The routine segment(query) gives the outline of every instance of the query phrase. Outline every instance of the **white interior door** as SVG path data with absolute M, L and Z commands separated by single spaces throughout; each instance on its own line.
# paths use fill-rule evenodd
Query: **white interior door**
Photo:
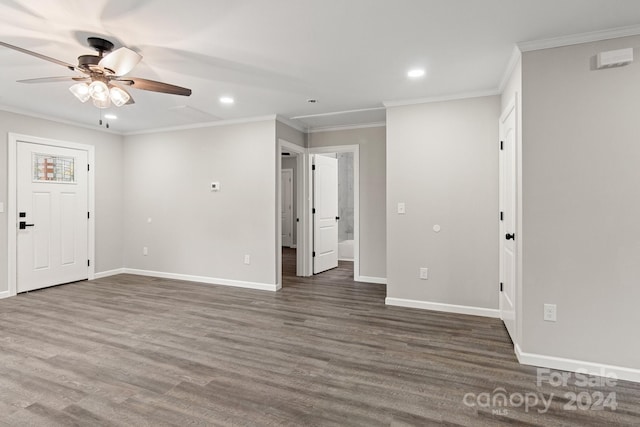
M 17 209 L 18 213 L 17 244 L 17 293 L 80 280 L 88 279 L 88 155 L 86 151 L 23 142 L 19 142 L 17 148 Z
M 282 231 L 282 246 L 291 247 L 293 243 L 293 169 L 283 169 L 281 172 L 281 183 L 282 189 L 281 193 Z
M 501 316 L 513 342 L 517 342 L 516 337 L 516 309 L 517 305 L 516 272 L 516 252 L 517 248 L 515 239 L 519 237 L 515 235 L 516 225 L 516 114 L 515 101 L 504 111 L 500 119 L 500 136 L 501 140 L 500 159 L 500 199 L 501 205 L 500 238 L 500 271 L 501 281 L 500 304 Z
M 314 209 L 314 234 L 313 238 L 314 246 L 313 268 L 314 274 L 319 273 L 338 266 L 338 159 L 320 155 L 314 155 L 313 193 Z

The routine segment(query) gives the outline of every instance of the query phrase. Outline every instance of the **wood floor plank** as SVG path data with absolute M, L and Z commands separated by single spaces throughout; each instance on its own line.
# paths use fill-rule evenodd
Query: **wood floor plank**
M 216 425 L 263 426 L 394 426 L 439 425 L 490 426 L 506 425 L 561 426 L 640 425 L 640 384 L 619 381 L 614 387 L 579 388 L 571 381 L 566 387 L 536 386 L 536 368 L 518 364 L 505 327 L 496 319 L 385 306 L 386 286 L 353 282 L 352 263 L 340 262 L 338 268 L 310 278 L 295 278 L 295 249 L 283 251 L 283 289 L 277 293 L 129 275 L 122 275 L 50 288 L 0 301 L 0 426 L 47 425 L 113 426 Z M 464 404 L 465 394 L 476 396 L 502 389 L 507 393 L 531 393 L 548 398 L 554 396 L 549 412 L 541 414 L 542 404 L 529 408 L 511 406 L 502 411 Z M 569 402 L 564 393 L 616 392 L 618 409 L 566 411 L 563 406 Z

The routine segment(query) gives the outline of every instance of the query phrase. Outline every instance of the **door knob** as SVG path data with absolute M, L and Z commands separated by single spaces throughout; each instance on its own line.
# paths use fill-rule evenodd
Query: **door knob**
M 340 220 L 340 217 L 338 216 L 337 215 L 335 219 L 337 220 Z
M 27 224 L 26 221 L 20 221 L 19 224 L 19 229 L 22 230 L 26 229 L 28 227 L 32 227 L 36 224 Z
M 515 240 L 515 234 L 513 233 L 509 234 L 508 232 L 505 237 L 507 241 L 508 240 Z

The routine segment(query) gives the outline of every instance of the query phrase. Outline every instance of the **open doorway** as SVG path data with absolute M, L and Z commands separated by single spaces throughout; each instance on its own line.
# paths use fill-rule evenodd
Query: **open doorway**
M 289 151 L 284 150 L 281 154 L 281 235 L 282 265 L 282 272 L 283 276 L 296 276 L 297 272 L 297 227 L 296 225 L 299 220 L 297 213 L 297 199 L 295 191 L 298 185 L 296 178 L 298 155 Z
M 281 139 L 278 142 L 277 181 L 277 228 L 278 232 L 277 241 L 277 286 L 281 287 L 283 283 L 283 276 L 290 277 L 310 275 L 306 259 L 307 238 L 305 225 L 307 221 L 306 208 L 304 201 L 304 193 L 306 182 L 305 148 Z

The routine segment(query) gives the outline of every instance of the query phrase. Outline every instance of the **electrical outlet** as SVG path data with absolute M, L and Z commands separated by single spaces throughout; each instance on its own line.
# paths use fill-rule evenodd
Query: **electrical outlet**
M 419 271 L 419 278 L 423 280 L 427 280 L 428 278 L 428 268 L 420 268 Z
M 143 247 L 143 256 L 148 256 L 148 247 L 144 246 L 146 247 Z
M 244 256 L 244 264 L 249 265 L 250 263 L 250 254 L 249 256 L 248 254 Z
M 404 214 L 406 213 L 405 204 L 404 202 L 399 202 L 397 205 L 397 213 L 400 214 Z
M 547 321 L 552 322 L 556 322 L 557 316 L 557 308 L 555 304 L 544 304 L 544 320 Z

